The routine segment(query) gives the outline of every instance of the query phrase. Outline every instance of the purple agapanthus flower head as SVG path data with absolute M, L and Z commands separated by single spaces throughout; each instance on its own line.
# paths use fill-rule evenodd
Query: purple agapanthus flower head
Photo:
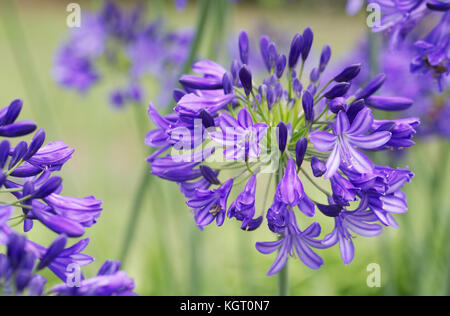
M 0 203 L 0 245 L 6 248 L 6 253 L 0 253 L 0 295 L 36 296 L 47 295 L 45 291 L 46 279 L 38 273 L 47 268 L 64 282 L 68 279 L 68 270 L 80 271 L 80 267 L 87 265 L 94 261 L 92 257 L 83 253 L 89 242 L 89 238 L 83 239 L 67 247 L 71 237 L 80 237 L 84 235 L 85 229 L 95 224 L 102 211 L 102 202 L 91 196 L 81 198 L 62 195 L 62 178 L 54 174 L 71 158 L 74 151 L 61 141 L 45 143 L 46 135 L 43 129 L 37 130 L 28 142 L 15 139 L 33 133 L 36 129 L 36 124 L 31 121 L 16 121 L 22 109 L 23 102 L 17 98 L 8 106 L 0 109 L 0 179 L 0 187 L 3 192 Z M 72 286 L 70 291 L 57 294 L 64 295 L 126 295 L 133 294 L 134 282 L 123 273 L 111 268 L 117 264 L 106 264 L 102 269 L 102 276 L 84 282 L 81 272 L 75 279 L 83 283 L 83 290 L 73 290 L 79 288 Z M 30 231 L 36 221 L 58 235 L 47 248 L 21 235 L 13 229 L 22 223 L 24 232 Z M 64 287 L 69 288 L 69 283 L 58 288 Z
M 273 275 L 282 270 L 289 257 L 297 257 L 310 268 L 319 269 L 324 262 L 312 249 L 326 249 L 340 242 L 345 262 L 349 263 L 353 257 L 353 244 L 350 231 L 365 236 L 374 236 L 380 233 L 382 226 L 394 226 L 394 214 L 407 211 L 406 197 L 401 191 L 403 185 L 411 180 L 412 174 L 408 169 L 391 169 L 374 164 L 365 152 L 413 146 L 412 138 L 418 125 L 418 119 L 380 120 L 374 118 L 373 108 L 383 111 L 402 110 L 411 108 L 413 101 L 409 98 L 378 93 L 387 79 L 385 74 L 376 76 L 365 85 L 359 85 L 357 79 L 363 69 L 362 62 L 356 59 L 338 71 L 328 73 L 332 54 L 331 47 L 325 44 L 315 66 L 311 61 L 314 32 L 308 28 L 294 36 L 288 54 L 284 54 L 269 37 L 263 36 L 259 42 L 261 56 L 268 74 L 260 81 L 252 70 L 251 40 L 246 32 L 241 32 L 237 44 L 237 57 L 228 69 L 210 60 L 199 61 L 193 66 L 194 75 L 183 75 L 180 80 L 183 89 L 176 89 L 173 94 L 177 103 L 172 113 L 163 117 L 150 105 L 149 116 L 157 127 L 146 135 L 146 144 L 157 149 L 148 159 L 153 173 L 163 179 L 178 183 L 191 208 L 195 222 L 201 229 L 215 221 L 220 226 L 225 224 L 226 214 L 240 222 L 241 229 L 248 231 L 262 228 L 262 221 L 266 218 L 269 230 L 277 235 L 278 241 L 257 243 L 256 248 L 265 255 L 278 251 L 278 255 L 268 274 Z M 303 231 L 299 227 L 308 217 L 315 219 L 323 215 L 334 218 L 336 228 L 331 234 L 322 236 L 320 225 L 316 222 Z M 309 198 L 315 189 L 322 197 L 322 201 Z M 320 178 L 328 183 L 331 190 L 316 181 Z M 305 169 L 305 162 L 312 167 Z M 356 204 L 357 209 L 349 210 Z M 316 212 L 316 205 L 321 212 Z

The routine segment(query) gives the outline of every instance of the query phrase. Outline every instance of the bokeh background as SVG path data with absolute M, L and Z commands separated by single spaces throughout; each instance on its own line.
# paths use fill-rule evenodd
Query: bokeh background
M 136 124 L 136 112 L 144 120 L 148 130 L 152 128 L 144 106 L 137 109 L 129 106 L 121 110 L 111 108 L 107 99 L 108 92 L 120 79 L 116 73 L 103 73 L 103 79 L 86 96 L 62 89 L 54 82 L 51 70 L 55 52 L 68 34 L 66 5 L 71 2 L 78 2 L 84 10 L 97 10 L 102 1 L 20 0 L 13 1 L 16 9 L 14 37 L 6 35 L 12 13 L 0 4 L 0 102 L 4 107 L 17 97 L 24 100 L 24 111 L 21 118 L 34 120 L 47 131 L 47 140 L 62 140 L 76 150 L 73 158 L 62 170 L 65 195 L 94 195 L 103 201 L 103 213 L 97 225 L 86 231 L 92 242 L 85 252 L 97 259 L 84 270 L 87 276 L 94 275 L 104 260 L 118 258 L 131 210 L 132 199 L 143 170 L 148 150 L 143 143 L 144 135 Z M 356 258 L 350 266 L 343 265 L 338 247 L 319 252 L 326 264 L 318 271 L 312 271 L 297 260 L 291 260 L 289 268 L 292 295 L 449 295 L 450 244 L 449 221 L 449 162 L 444 154 L 449 142 L 438 139 L 428 139 L 407 152 L 402 161 L 395 162 L 400 167 L 409 166 L 417 176 L 406 188 L 410 208 L 408 213 L 397 217 L 400 229 L 388 229 L 378 238 L 356 238 Z M 144 205 L 124 269 L 135 279 L 138 293 L 142 295 L 276 295 L 277 279 L 265 275 L 275 256 L 259 255 L 254 246 L 256 241 L 274 240 L 275 236 L 263 229 L 250 233 L 241 231 L 238 224 L 229 219 L 221 229 L 212 225 L 203 232 L 197 232 L 189 211 L 176 185 L 154 178 L 145 195 Z M 332 47 L 334 61 L 346 57 L 360 40 L 368 34 L 364 12 L 351 18 L 345 14 L 345 0 L 281 1 L 276 0 L 244 1 L 230 8 L 222 37 L 226 42 L 219 52 L 221 61 L 227 59 L 229 47 L 237 49 L 237 34 L 242 29 L 248 30 L 251 40 L 257 42 L 262 31 L 274 35 L 273 39 L 281 46 L 308 25 L 315 31 L 316 54 L 325 42 Z M 172 0 L 149 2 L 148 19 L 162 18 L 168 28 L 194 28 L 198 12 L 197 1 L 190 1 L 185 11 L 176 11 Z M 382 287 L 370 288 L 366 285 L 367 267 L 371 262 L 381 265 Z M 148 102 L 158 95 L 158 78 L 145 78 Z M 36 226 L 29 236 L 47 245 L 54 236 Z M 212 33 L 207 29 L 199 56 L 207 56 Z M 201 277 L 198 284 L 191 281 L 191 262 L 197 262 Z M 332 222 L 323 219 L 323 231 L 330 232 Z M 196 233 L 196 253 L 190 245 L 191 235 Z M 117 1 L 123 5 L 132 7 L 135 1 Z M 387 163 L 390 157 L 378 156 L 378 161 Z M 52 283 L 58 282 L 48 273 Z

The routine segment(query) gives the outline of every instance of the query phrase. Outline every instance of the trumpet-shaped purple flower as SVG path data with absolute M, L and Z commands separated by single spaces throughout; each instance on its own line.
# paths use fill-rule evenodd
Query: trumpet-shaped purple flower
M 278 250 L 279 251 L 274 263 L 269 270 L 267 274 L 269 276 L 273 275 L 281 271 L 286 264 L 289 256 L 294 257 L 297 255 L 300 260 L 307 266 L 312 269 L 319 269 L 323 264 L 323 260 L 311 248 L 325 249 L 328 246 L 322 245 L 320 241 L 316 239 L 321 234 L 321 228 L 318 223 L 314 223 L 305 230 L 303 232 L 298 228 L 294 212 L 290 210 L 286 211 L 287 225 L 283 233 L 283 237 L 277 241 L 269 242 L 257 242 L 256 247 L 259 252 L 263 254 L 270 254 Z
M 187 205 L 193 209 L 194 215 L 197 225 L 201 228 L 208 225 L 215 220 L 218 226 L 222 225 L 224 221 L 227 208 L 227 201 L 234 181 L 231 179 L 222 184 L 219 188 L 210 190 L 196 190 L 193 198 L 187 201 Z
M 354 169 L 361 173 L 371 173 L 374 167 L 369 158 L 354 148 L 357 147 L 364 149 L 376 149 L 386 144 L 390 139 L 392 135 L 389 131 L 376 132 L 368 135 L 365 134 L 372 128 L 373 118 L 371 110 L 367 108 L 360 111 L 355 118 L 352 124 L 350 124 L 347 114 L 342 111 L 338 113 L 337 120 L 333 127 L 333 133 L 321 132 L 315 132 L 310 135 L 311 141 L 317 150 L 322 151 L 332 151 L 326 163 L 327 170 L 324 177 L 328 179 L 335 174 L 342 163 L 343 167 Z
M 371 211 L 354 211 L 354 212 L 342 210 L 339 215 L 335 217 L 335 227 L 333 231 L 325 237 L 321 244 L 325 247 L 331 247 L 339 242 L 340 249 L 342 258 L 345 264 L 349 264 L 353 261 L 355 252 L 353 240 L 352 232 L 365 237 L 375 237 L 382 233 L 382 226 L 373 223 L 377 221 L 377 217 Z
M 233 159 L 238 160 L 243 159 L 248 160 L 249 157 L 256 158 L 259 156 L 260 150 L 259 143 L 263 138 L 268 127 L 266 123 L 258 123 L 254 124 L 248 109 L 243 109 L 239 112 L 237 120 L 228 113 L 222 113 L 219 117 L 219 125 L 221 128 L 222 132 L 211 133 L 211 138 L 218 143 L 225 147 L 224 154 L 227 160 Z

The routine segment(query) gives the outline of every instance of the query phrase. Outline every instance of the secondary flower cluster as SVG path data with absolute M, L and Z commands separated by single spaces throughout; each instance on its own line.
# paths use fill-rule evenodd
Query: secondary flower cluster
M 380 5 L 383 15 L 379 26 L 374 26 L 373 30 L 377 32 L 386 31 L 390 33 L 391 42 L 393 46 L 397 46 L 409 35 L 414 31 L 417 30 L 417 26 L 423 24 L 425 19 L 431 16 L 439 19 L 437 25 L 422 39 L 416 41 L 415 44 L 416 53 L 411 63 L 411 72 L 416 73 L 430 74 L 437 82 L 441 92 L 444 88 L 444 78 L 450 74 L 450 0 L 405 0 L 401 1 L 393 0 L 369 0 L 369 3 Z
M 92 196 L 81 198 L 62 195 L 62 179 L 54 174 L 70 159 L 74 151 L 61 141 L 45 143 L 45 131 L 41 129 L 34 133 L 31 142 L 21 141 L 13 145 L 8 138 L 15 138 L 31 134 L 38 128 L 33 121 L 16 121 L 22 109 L 22 100 L 14 100 L 10 105 L 0 110 L 0 135 L 3 139 L 0 144 L 0 245 L 6 245 L 7 250 L 6 254 L 0 254 L 0 295 L 42 295 L 46 280 L 35 272 L 48 268 L 63 281 L 67 282 L 67 272 L 70 267 L 78 268 L 90 264 L 95 259 L 81 252 L 88 246 L 89 239 L 82 240 L 66 249 L 68 238 L 84 236 L 85 228 L 94 225 L 102 210 L 101 202 Z M 99 275 L 108 275 L 111 280 L 107 282 L 99 277 L 82 281 L 82 274 L 79 275 L 79 284 L 75 284 L 70 291 L 58 286 L 52 293 L 60 294 L 77 294 L 108 295 L 128 293 L 133 289 L 132 280 L 119 273 L 118 268 Z M 47 248 L 27 239 L 12 229 L 22 224 L 24 233 L 30 231 L 37 221 L 58 235 L 51 245 Z
M 144 76 L 149 75 L 157 78 L 161 86 L 161 91 L 170 91 L 175 88 L 174 83 L 187 57 L 192 37 L 191 33 L 185 31 L 167 32 L 161 20 L 157 20 L 150 23 L 144 22 L 143 7 L 139 6 L 129 13 L 123 10 L 112 1 L 106 1 L 98 13 L 85 13 L 82 18 L 81 27 L 73 30 L 69 38 L 57 52 L 54 64 L 54 77 L 57 82 L 64 87 L 76 90 L 81 93 L 87 92 L 95 83 L 99 82 L 104 71 L 114 72 L 123 74 L 119 80 L 119 86 L 112 91 L 109 98 L 111 104 L 116 107 L 122 107 L 128 103 L 142 103 L 145 98 L 141 83 Z M 162 94 L 159 101 L 164 104 L 171 98 L 166 94 Z
M 145 144 L 158 149 L 148 158 L 153 174 L 161 178 L 178 183 L 197 224 L 201 229 L 215 221 L 218 226 L 222 225 L 227 217 L 240 221 L 242 230 L 251 231 L 260 227 L 265 217 L 270 230 L 279 236 L 278 241 L 257 243 L 256 247 L 263 255 L 279 250 L 278 256 L 267 274 L 271 275 L 281 271 L 289 256 L 298 256 L 302 262 L 312 269 L 318 269 L 324 262 L 314 249 L 323 249 L 339 244 L 344 262 L 349 264 L 354 256 L 353 233 L 364 236 L 375 236 L 381 233 L 383 226 L 397 226 L 392 215 L 407 212 L 406 196 L 400 189 L 413 178 L 412 171 L 374 164 L 361 150 L 377 151 L 386 149 L 411 146 L 417 119 L 411 119 L 407 125 L 402 121 L 375 120 L 371 109 L 396 110 L 412 106 L 412 100 L 402 97 L 387 97 L 375 95 L 385 81 L 385 75 L 378 75 L 367 85 L 350 92 L 354 81 L 361 69 L 361 64 L 352 64 L 333 75 L 329 81 L 322 83 L 331 55 L 331 47 L 325 45 L 317 65 L 306 75 L 305 65 L 310 56 L 314 35 L 309 27 L 303 33 L 294 35 L 288 55 L 279 52 L 277 47 L 266 35 L 260 38 L 260 54 L 270 74 L 260 84 L 256 84 L 249 66 L 249 40 L 246 32 L 241 32 L 239 39 L 239 60 L 233 60 L 230 71 L 209 60 L 200 61 L 193 66 L 193 71 L 200 75 L 183 75 L 180 80 L 183 90 L 174 90 L 174 98 L 177 103 L 172 114 L 162 117 L 150 103 L 149 114 L 157 129 L 149 131 Z M 316 207 L 325 216 L 334 221 L 335 229 L 321 239 L 321 228 L 318 222 L 302 230 L 298 224 L 297 218 L 304 216 L 317 219 Z M 310 197 L 314 194 L 323 194 L 323 201 L 315 201 Z M 305 192 L 303 181 L 311 182 L 311 192 Z M 266 204 L 266 198 L 274 191 L 272 206 Z
M 411 127 L 411 131 L 415 129 L 417 132 L 417 137 L 424 139 L 429 136 L 450 137 L 450 126 L 449 122 L 450 114 L 450 100 L 447 96 L 450 90 L 450 77 L 443 78 L 446 88 L 442 94 L 436 91 L 434 82 L 425 80 L 419 76 L 411 76 L 408 63 L 415 54 L 415 49 L 413 45 L 410 41 L 406 40 L 402 48 L 397 50 L 394 55 L 388 48 L 388 43 L 384 42 L 377 57 L 380 68 L 386 75 L 386 82 L 380 90 L 383 94 L 388 95 L 399 94 L 414 100 L 414 105 L 407 109 L 399 107 L 399 112 L 395 113 L 395 117 L 400 119 L 405 118 L 404 124 L 411 124 L 406 118 L 412 116 L 420 118 L 421 124 L 417 127 L 418 121 Z M 369 45 L 364 41 L 355 49 L 353 54 L 350 58 L 346 58 L 347 61 L 357 59 L 362 61 L 363 66 L 360 75 L 355 79 L 355 83 L 361 84 L 370 80 L 370 76 Z

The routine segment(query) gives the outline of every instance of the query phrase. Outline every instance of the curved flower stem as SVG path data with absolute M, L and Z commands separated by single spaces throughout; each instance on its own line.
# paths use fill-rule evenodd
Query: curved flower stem
M 332 196 L 331 195 L 331 193 L 330 193 L 318 185 L 310 175 L 302 168 L 301 167 L 301 171 L 306 178 L 320 191 L 328 197 Z

